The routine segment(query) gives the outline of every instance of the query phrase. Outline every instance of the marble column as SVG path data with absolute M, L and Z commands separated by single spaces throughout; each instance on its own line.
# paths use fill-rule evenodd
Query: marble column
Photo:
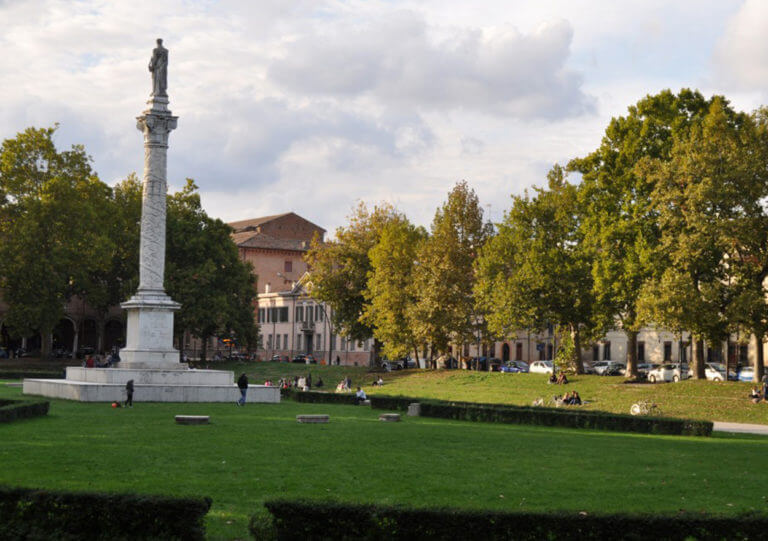
M 131 299 L 121 305 L 127 312 L 126 347 L 120 351 L 120 368 L 186 368 L 179 361 L 179 351 L 173 348 L 173 313 L 181 307 L 164 292 L 164 278 L 166 231 L 167 155 L 169 134 L 177 126 L 177 119 L 168 108 L 168 96 L 155 95 L 148 102 L 149 107 L 137 120 L 137 128 L 143 133 L 145 154 L 144 163 L 142 211 L 140 242 L 140 274 L 138 291 Z

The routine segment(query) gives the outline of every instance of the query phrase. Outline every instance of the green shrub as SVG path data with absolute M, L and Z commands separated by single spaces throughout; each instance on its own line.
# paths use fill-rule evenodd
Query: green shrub
M 50 404 L 48 401 L 33 400 L 0 400 L 0 423 L 5 422 L 12 422 L 17 420 L 46 415 L 48 413 Z
M 288 390 L 289 392 L 282 394 L 283 397 L 302 403 L 327 403 L 336 404 L 355 405 L 355 394 L 341 394 L 321 392 Z
M 3 369 L 0 369 L 0 379 L 22 379 L 26 378 L 43 379 L 59 379 L 65 377 L 65 372 L 63 369 L 58 371 L 46 370 L 41 370 L 37 371 L 33 370 Z
M 699 436 L 710 436 L 713 428 L 713 422 L 661 417 L 636 416 L 575 408 L 553 408 L 438 401 L 432 400 L 420 400 L 415 398 L 371 396 L 372 408 L 406 410 L 411 402 L 421 402 L 421 416 L 474 421 L 595 429 L 654 434 Z
M 210 498 L 174 498 L 129 494 L 75 493 L 18 488 L 0 487 L 0 539 L 132 540 L 159 539 L 198 540 L 205 539 L 204 517 L 210 508 L 211 502 Z
M 752 514 L 728 517 L 697 513 L 681 513 L 673 515 L 652 515 L 622 514 L 606 515 L 570 512 L 539 513 L 449 509 L 450 508 L 418 509 L 395 506 L 350 504 L 301 500 L 275 500 L 264 503 L 273 517 L 278 540 L 313 540 L 328 539 L 351 540 L 408 540 L 412 539 L 451 540 L 463 538 L 498 540 L 630 539 L 634 540 L 683 539 L 692 538 L 700 540 L 731 539 L 762 539 L 768 529 L 768 517 L 764 514 Z M 256 537 L 259 531 L 252 531 Z

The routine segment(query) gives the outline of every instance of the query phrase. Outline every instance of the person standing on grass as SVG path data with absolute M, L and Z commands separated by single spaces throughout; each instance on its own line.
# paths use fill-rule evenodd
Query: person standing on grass
M 134 380 L 132 379 L 127 381 L 126 386 L 126 394 L 127 396 L 125 404 L 126 407 L 130 407 L 132 408 L 134 388 Z
M 246 397 L 248 386 L 248 379 L 245 373 L 242 373 L 238 379 L 237 384 L 240 391 L 241 395 L 240 399 L 235 404 L 243 407 L 246 401 Z

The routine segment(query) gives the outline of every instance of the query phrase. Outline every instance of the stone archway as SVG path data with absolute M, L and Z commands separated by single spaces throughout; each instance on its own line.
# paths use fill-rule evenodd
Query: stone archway
M 125 331 L 122 321 L 111 319 L 106 322 L 104 328 L 104 351 L 106 352 L 111 351 L 113 347 L 122 348 L 125 344 Z
M 71 356 L 72 351 L 75 346 L 76 324 L 72 319 L 66 317 L 61 319 L 53 330 L 52 335 L 52 355 L 56 357 Z
M 505 342 L 502 346 L 502 362 L 506 362 L 510 360 L 510 349 L 509 344 Z

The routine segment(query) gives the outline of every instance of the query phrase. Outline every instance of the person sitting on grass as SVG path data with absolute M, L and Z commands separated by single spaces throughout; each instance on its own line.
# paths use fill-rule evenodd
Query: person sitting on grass
M 761 395 L 757 387 L 753 387 L 750 394 L 750 398 L 752 402 L 756 404 L 760 402 L 761 400 Z
M 345 382 L 343 379 L 336 387 L 336 392 L 338 393 L 345 392 Z
M 367 400 L 367 396 L 365 392 L 360 388 L 362 387 L 357 387 L 357 391 L 355 395 L 355 403 L 356 405 L 360 405 L 363 401 Z
M 568 384 L 568 380 L 566 375 L 564 372 L 560 372 L 557 378 L 557 384 L 564 384 L 562 385 Z
M 321 375 L 319 378 L 318 376 L 318 380 L 315 384 L 315 387 L 318 388 L 322 388 L 324 385 Z
M 548 383 L 550 384 L 554 384 L 558 383 L 557 377 L 556 377 L 554 373 L 555 372 L 551 373 L 548 379 Z
M 582 405 L 582 401 L 578 392 L 577 391 L 573 391 L 572 396 L 572 405 Z

